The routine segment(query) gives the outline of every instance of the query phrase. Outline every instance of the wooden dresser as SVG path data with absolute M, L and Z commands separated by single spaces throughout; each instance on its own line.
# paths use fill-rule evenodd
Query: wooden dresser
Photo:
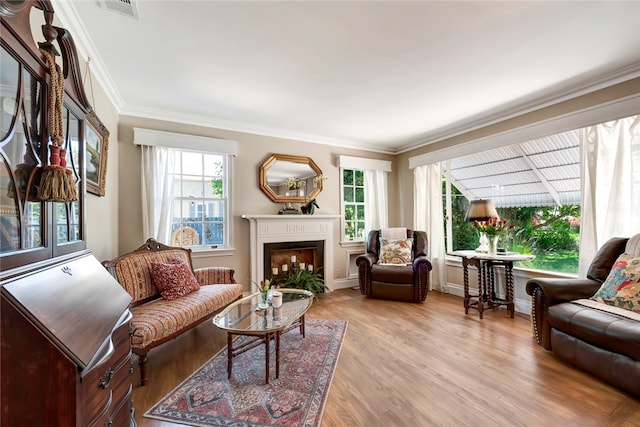
M 132 384 L 129 296 L 92 255 L 87 253 L 80 256 L 4 283 L 1 292 L 1 319 L 2 351 L 1 355 L 2 411 L 1 425 L 9 426 L 128 426 L 134 424 L 131 400 Z

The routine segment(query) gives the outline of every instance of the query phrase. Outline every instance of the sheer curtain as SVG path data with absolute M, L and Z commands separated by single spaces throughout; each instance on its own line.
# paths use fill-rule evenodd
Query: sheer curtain
M 583 128 L 581 132 L 581 166 L 582 210 L 581 217 L 579 273 L 580 277 L 585 277 L 590 263 L 598 249 L 611 237 L 628 237 L 640 232 L 640 115 Z
M 428 255 L 433 265 L 431 284 L 432 288 L 440 291 L 447 292 L 446 271 L 446 252 L 444 234 L 444 220 L 442 198 L 442 176 L 440 162 L 417 167 L 414 170 L 414 229 L 426 231 L 428 238 Z
M 388 227 L 388 211 L 387 188 L 387 175 L 385 171 L 369 170 L 364 170 L 364 180 L 365 184 L 364 188 L 365 212 L 365 231 L 384 228 Z
M 173 180 L 172 175 L 175 165 L 174 149 L 165 147 L 141 145 L 142 193 L 142 203 L 143 231 L 146 238 L 153 237 L 161 243 L 170 244 L 171 211 L 173 188 Z

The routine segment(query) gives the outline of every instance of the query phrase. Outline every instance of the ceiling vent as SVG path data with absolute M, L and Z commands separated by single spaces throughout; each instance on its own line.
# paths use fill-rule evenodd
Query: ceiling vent
M 98 4 L 105 9 L 115 12 L 119 14 L 124 15 L 138 19 L 138 13 L 137 8 L 133 0 L 98 0 Z

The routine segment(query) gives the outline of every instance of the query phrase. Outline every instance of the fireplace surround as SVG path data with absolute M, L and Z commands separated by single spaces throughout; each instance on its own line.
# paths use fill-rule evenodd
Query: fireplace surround
M 286 243 L 292 243 L 289 250 L 308 250 L 312 247 L 319 248 L 314 251 L 317 261 L 315 267 L 322 266 L 325 284 L 329 290 L 333 290 L 334 269 L 333 264 L 334 230 L 334 224 L 339 215 L 243 215 L 242 218 L 247 219 L 250 225 L 250 267 L 251 279 L 256 282 L 271 277 L 269 270 L 271 266 L 265 258 L 265 245 L 270 245 L 270 250 L 274 247 L 282 249 L 287 247 Z M 322 245 L 318 245 L 314 242 L 322 242 Z

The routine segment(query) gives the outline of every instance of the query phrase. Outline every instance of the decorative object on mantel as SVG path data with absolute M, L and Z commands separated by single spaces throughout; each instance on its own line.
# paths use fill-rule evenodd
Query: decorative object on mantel
M 312 199 L 312 200 L 305 204 L 300 207 L 302 214 L 313 215 L 314 213 L 315 208 L 319 208 L 319 206 L 316 201 L 316 199 Z
M 286 203 L 284 208 L 281 209 L 278 213 L 281 215 L 299 215 L 300 213 L 299 209 L 293 208 L 293 207 L 291 203 Z
M 286 355 L 281 362 L 281 371 L 287 373 L 266 385 L 264 381 L 265 346 L 257 346 L 237 356 L 233 377 L 229 380 L 227 372 L 227 351 L 225 347 L 166 396 L 147 411 L 143 417 L 167 421 L 173 423 L 202 426 L 240 425 L 250 427 L 288 427 L 319 426 L 346 332 L 348 322 L 343 320 L 306 319 L 306 337 L 287 333 L 281 337 L 281 354 Z M 239 344 L 251 338 L 242 336 L 235 339 Z

